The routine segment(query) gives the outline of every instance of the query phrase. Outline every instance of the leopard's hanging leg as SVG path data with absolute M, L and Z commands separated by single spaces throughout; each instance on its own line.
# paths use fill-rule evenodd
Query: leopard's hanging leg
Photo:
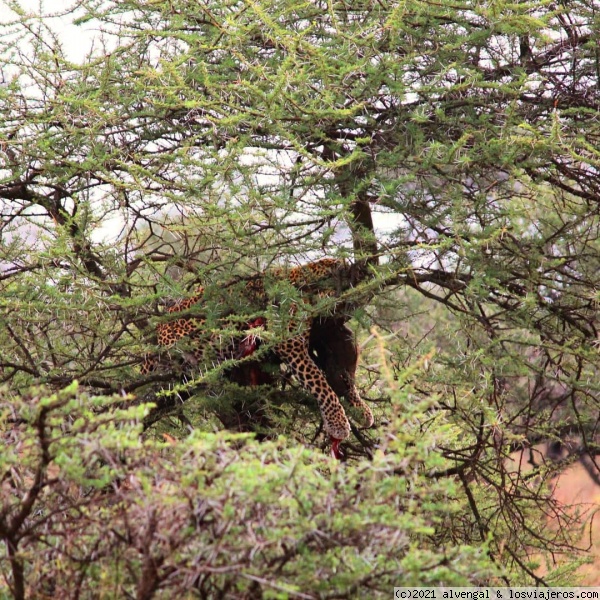
M 329 434 L 332 440 L 332 454 L 339 459 L 339 442 L 350 435 L 350 426 L 344 410 L 337 396 L 328 383 L 324 373 L 319 369 L 310 356 L 308 350 L 308 340 L 302 335 L 298 335 L 282 342 L 276 346 L 276 351 L 279 356 L 289 367 L 304 389 L 313 395 L 317 401 L 323 418 L 325 431 Z
M 344 396 L 349 403 L 359 411 L 363 427 L 370 428 L 374 422 L 374 418 L 370 408 L 361 397 L 355 382 L 353 374 L 345 373 L 341 376 L 347 385 L 347 391 Z

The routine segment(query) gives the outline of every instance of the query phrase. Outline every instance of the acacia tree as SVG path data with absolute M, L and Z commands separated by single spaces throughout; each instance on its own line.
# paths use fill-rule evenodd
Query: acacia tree
M 60 388 L 75 379 L 96 392 L 130 391 L 149 398 L 178 375 L 141 377 L 135 368 L 153 348 L 152 329 L 164 298 L 183 295 L 200 282 L 216 290 L 237 273 L 256 273 L 273 264 L 304 262 L 321 256 L 343 256 L 362 268 L 363 280 L 349 295 L 363 326 L 372 321 L 392 330 L 410 317 L 403 344 L 389 343 L 395 369 L 436 348 L 432 366 L 412 382 L 421 396 L 437 398 L 436 419 L 451 425 L 455 435 L 437 447 L 444 462 L 436 476 L 458 477 L 470 510 L 455 539 L 495 539 L 491 555 L 533 577 L 525 543 L 559 549 L 560 541 L 513 525 L 523 517 L 501 459 L 517 446 L 577 434 L 583 452 L 596 455 L 598 416 L 597 349 L 598 256 L 598 112 L 600 59 L 597 48 L 597 3 L 411 2 L 302 2 L 80 1 L 67 14 L 83 25 L 91 23 L 101 34 L 85 60 L 68 61 L 50 21 L 29 15 L 10 2 L 15 21 L 2 25 L 3 84 L 0 94 L 2 344 L 0 350 L 0 377 L 17 392 L 37 382 Z M 376 368 L 363 376 L 362 387 L 381 397 L 379 418 L 390 409 Z M 286 405 L 294 420 L 276 425 L 304 436 L 308 414 Z M 378 440 L 376 429 L 352 449 L 365 455 Z M 494 489 L 496 501 L 486 502 L 483 490 Z M 544 494 L 532 491 L 531 503 L 541 502 Z

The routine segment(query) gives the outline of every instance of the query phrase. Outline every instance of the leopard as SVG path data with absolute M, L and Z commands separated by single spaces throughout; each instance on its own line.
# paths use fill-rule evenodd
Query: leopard
M 330 435 L 332 456 L 340 458 L 339 443 L 350 436 L 351 429 L 349 420 L 337 394 L 342 395 L 356 410 L 364 427 L 371 427 L 374 421 L 372 412 L 359 393 L 356 383 L 356 372 L 358 353 L 352 332 L 344 324 L 345 316 L 337 327 L 328 329 L 328 333 L 346 339 L 338 344 L 321 345 L 319 358 L 310 352 L 310 335 L 317 318 L 321 319 L 301 310 L 297 302 L 291 301 L 289 309 L 288 335 L 274 344 L 272 350 L 306 392 L 313 396 L 317 402 L 323 421 L 323 429 Z M 197 366 L 211 360 L 215 363 L 243 360 L 256 352 L 269 325 L 265 316 L 234 318 L 233 310 L 227 311 L 218 321 L 229 333 L 224 335 L 218 328 L 207 333 L 208 322 L 202 311 L 202 304 L 208 301 L 205 288 L 199 287 L 192 296 L 175 301 L 167 309 L 168 320 L 162 321 L 156 326 L 157 347 L 169 350 L 185 338 L 189 350 L 182 353 L 188 365 Z M 338 299 L 341 292 L 351 284 L 345 262 L 338 259 L 325 258 L 291 268 L 277 267 L 250 277 L 242 278 L 234 285 L 227 286 L 252 306 L 265 306 L 268 301 L 266 287 L 269 281 L 285 281 L 293 286 L 303 302 L 310 306 L 323 298 Z M 325 354 L 339 347 L 347 349 L 350 340 L 350 364 L 333 374 L 325 367 L 334 363 Z M 144 376 L 157 368 L 160 357 L 152 356 L 146 358 L 140 369 Z

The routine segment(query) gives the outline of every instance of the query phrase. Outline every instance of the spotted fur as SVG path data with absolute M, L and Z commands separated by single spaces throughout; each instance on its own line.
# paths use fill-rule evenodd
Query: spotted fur
M 208 353 L 212 354 L 211 359 L 217 363 L 229 359 L 240 359 L 253 353 L 258 345 L 258 330 L 267 326 L 263 316 L 238 324 L 229 319 L 224 319 L 228 329 L 236 329 L 240 334 L 227 337 L 217 334 L 201 337 L 207 320 L 192 314 L 161 323 L 157 327 L 157 341 L 159 346 L 170 348 L 183 338 L 187 338 L 190 351 L 184 354 L 186 360 L 190 365 L 202 364 L 206 361 Z M 334 440 L 334 446 L 350 434 L 350 425 L 339 399 L 329 383 L 325 374 L 309 354 L 309 338 L 312 322 L 310 318 L 301 323 L 291 322 L 289 328 L 297 333 L 275 345 L 274 351 L 287 366 L 303 388 L 316 398 L 321 412 L 325 429 Z M 271 270 L 264 276 L 249 278 L 242 291 L 254 305 L 266 302 L 267 297 L 264 286 L 266 277 L 277 279 L 286 279 L 300 291 L 305 302 L 324 297 L 337 297 L 345 284 L 343 263 L 333 259 L 325 259 L 287 270 L 281 269 Z M 358 409 L 366 426 L 372 426 L 373 417 L 369 408 L 360 397 L 355 382 L 356 359 L 340 376 L 342 392 L 350 403 Z M 205 300 L 204 289 L 199 289 L 197 295 L 178 301 L 168 308 L 167 313 L 174 314 L 186 311 L 191 312 Z M 157 357 L 146 359 L 141 368 L 143 375 L 152 371 L 157 367 Z M 297 306 L 292 304 L 290 311 L 293 317 L 297 312 Z

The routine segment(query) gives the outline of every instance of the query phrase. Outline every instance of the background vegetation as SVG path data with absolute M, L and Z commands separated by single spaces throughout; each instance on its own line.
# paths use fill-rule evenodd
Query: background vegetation
M 15 597 L 149 597 L 314 598 L 388 595 L 394 585 L 568 583 L 577 521 L 548 495 L 548 480 L 563 463 L 547 462 L 531 451 L 534 471 L 526 476 L 506 460 L 511 453 L 548 440 L 557 455 L 584 461 L 598 479 L 599 134 L 600 68 L 597 2 L 316 1 L 79 0 L 57 17 L 94 30 L 94 42 L 84 59 L 67 56 L 57 19 L 28 12 L 16 2 L 4 0 L 2 7 L 0 114 L 0 421 L 5 451 L 1 453 L 0 566 L 6 591 Z M 201 281 L 219 304 L 219 289 L 235 275 L 261 272 L 273 265 L 296 265 L 325 256 L 343 258 L 361 268 L 362 281 L 345 295 L 363 351 L 358 386 L 374 407 L 376 426 L 344 443 L 345 463 L 326 458 L 318 411 L 298 389 L 244 390 L 223 379 L 223 368 L 205 365 L 200 377 L 184 385 L 177 370 L 140 375 L 139 365 L 155 348 L 154 328 L 169 298 L 185 296 Z M 146 402 L 180 410 L 177 417 L 149 412 Z

